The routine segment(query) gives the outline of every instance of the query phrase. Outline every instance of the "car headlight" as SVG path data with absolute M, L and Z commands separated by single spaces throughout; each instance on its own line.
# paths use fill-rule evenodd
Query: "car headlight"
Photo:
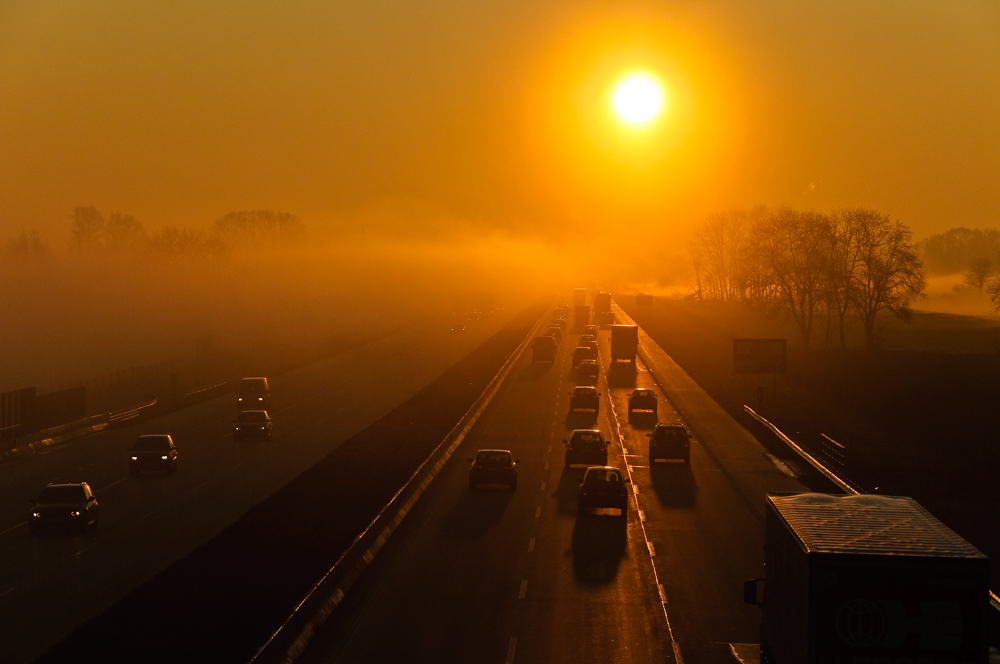
M 81 515 L 81 512 L 79 511 L 73 511 L 72 513 L 71 511 L 71 516 L 76 517 Z
M 41 513 L 37 511 L 36 511 L 32 513 L 32 517 L 36 518 L 40 518 L 41 517 Z
M 162 461 L 163 460 L 167 460 L 168 458 L 168 456 L 164 455 L 165 456 L 161 456 Z
M 235 425 L 235 430 L 238 431 L 240 430 L 240 426 L 238 424 L 236 427 Z
M 258 397 L 258 401 L 263 401 L 263 397 Z
M 133 456 L 132 455 L 131 460 L 136 461 L 138 460 L 138 458 L 137 456 Z
M 242 402 L 243 401 L 243 397 L 238 397 L 238 401 Z

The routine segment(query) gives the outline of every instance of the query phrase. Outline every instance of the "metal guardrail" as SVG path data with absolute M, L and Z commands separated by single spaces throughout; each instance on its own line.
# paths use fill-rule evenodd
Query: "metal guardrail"
M 296 606 L 285 621 L 260 648 L 251 660 L 251 664 L 278 662 L 292 664 L 300 658 L 311 640 L 358 580 L 460 444 L 488 405 L 549 315 L 547 310 L 490 382 L 485 390 L 457 424 L 342 555 Z
M 184 404 L 191 404 L 233 391 L 236 387 L 232 381 L 225 380 L 214 384 L 192 390 L 186 393 L 181 401 Z
M 157 399 L 153 399 L 127 409 L 111 413 L 109 417 L 109 426 L 119 426 L 131 420 L 136 419 L 142 416 L 146 410 L 153 408 L 157 403 Z

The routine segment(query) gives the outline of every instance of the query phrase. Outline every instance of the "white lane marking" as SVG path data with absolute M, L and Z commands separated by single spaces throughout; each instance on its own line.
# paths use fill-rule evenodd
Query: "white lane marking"
M 107 490 L 116 485 L 129 479 L 127 475 L 126 477 L 120 479 L 100 489 L 94 489 L 95 493 L 98 492 L 102 492 Z
M 540 518 L 542 508 L 539 506 L 540 507 L 536 507 L 535 516 L 535 518 Z
M 657 584 L 658 590 L 661 600 L 663 603 L 667 603 L 667 598 L 664 587 L 662 584 Z
M 531 538 L 529 539 L 528 548 L 528 553 L 533 552 L 535 544 L 535 538 Z
M 518 596 L 519 599 L 525 599 L 528 583 L 526 579 L 521 582 L 519 591 Z
M 13 531 L 19 528 L 28 524 L 28 522 L 24 521 L 1 532 L 0 531 L 0 536 Z
M 640 519 L 640 521 L 645 521 L 645 515 L 644 510 L 638 510 L 638 514 Z
M 193 488 L 192 491 L 195 491 L 207 485 L 209 482 L 207 479 L 206 481 L 201 483 Z
M 639 486 L 633 483 L 632 487 L 635 494 L 636 495 L 638 495 L 640 491 L 639 490 Z
M 544 465 L 544 469 L 547 470 L 549 469 L 549 462 L 546 462 Z
M 552 451 L 552 447 L 551 444 L 548 448 L 548 452 L 551 452 Z
M 643 469 L 648 468 L 651 466 L 645 465 L 632 465 L 630 464 L 629 468 L 636 469 Z
M 779 459 L 770 453 L 764 453 L 780 471 L 787 476 L 793 479 L 797 479 L 798 475 Z
M 155 509 L 139 518 L 137 522 L 140 522 L 148 518 L 157 513 L 163 509 L 163 507 L 158 507 L 160 508 Z
M 93 542 L 93 543 L 81 549 L 75 553 L 75 556 L 79 557 L 80 555 L 86 551 L 91 549 L 96 546 L 99 542 Z
M 544 492 L 546 489 L 547 483 L 542 481 L 540 490 Z
M 516 648 L 517 641 L 517 637 L 511 637 L 509 643 L 505 664 L 512 664 L 514 660 L 514 656 Z
M 656 555 L 654 544 L 651 542 L 647 541 L 647 546 L 651 557 L 655 557 Z
M 1 593 L 0 594 L 0 598 L 1 598 L 12 592 L 16 590 L 16 586 L 12 586 L 6 590 Z
M 626 458 L 633 457 L 643 457 L 646 455 L 639 454 L 627 453 L 622 455 L 624 456 L 622 457 L 628 457 Z
M 746 664 L 747 661 L 755 661 L 757 653 L 759 653 L 760 648 L 760 644 L 734 643 L 726 643 L 730 648 L 730 652 L 736 660 L 742 664 Z
M 675 640 L 672 644 L 675 657 L 676 664 L 684 664 L 684 662 L 679 645 Z

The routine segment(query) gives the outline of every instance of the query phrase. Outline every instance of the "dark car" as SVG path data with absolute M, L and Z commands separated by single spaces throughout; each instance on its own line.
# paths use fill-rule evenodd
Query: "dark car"
M 597 360 L 597 354 L 595 349 L 585 346 L 579 346 L 574 349 L 572 359 L 572 364 L 574 368 L 580 364 L 584 360 Z
M 598 343 L 596 338 L 588 336 L 580 340 L 579 346 L 585 347 L 589 348 L 594 351 L 595 357 L 596 358 L 598 351 Z
M 469 486 L 471 490 L 484 486 L 495 486 L 499 485 L 506 486 L 513 490 L 517 488 L 517 465 L 519 461 L 512 458 L 510 451 L 497 449 L 483 449 L 478 451 L 476 457 L 468 459 L 471 464 L 469 472 Z
M 635 411 L 651 411 L 654 416 L 657 415 L 658 405 L 656 393 L 651 389 L 645 388 L 635 389 L 630 395 L 629 393 L 628 404 L 628 414 L 630 418 Z
M 690 444 L 689 435 L 683 424 L 657 423 L 652 433 L 646 435 L 650 438 L 649 445 L 649 456 L 651 464 L 660 461 L 681 461 L 685 463 L 690 463 Z
M 607 464 L 608 454 L 606 441 L 599 430 L 578 429 L 573 431 L 571 438 L 562 442 L 566 445 L 565 456 L 565 467 L 587 467 L 597 465 L 602 466 Z
M 134 476 L 146 471 L 153 471 L 175 473 L 177 468 L 177 450 L 170 435 L 143 435 L 138 437 L 133 447 L 129 448 L 131 454 L 129 464 L 129 475 Z
M 594 360 L 583 360 L 577 369 L 577 377 L 581 382 L 596 383 L 599 375 L 599 364 Z
M 235 440 L 256 439 L 271 439 L 272 435 L 272 421 L 268 414 L 265 410 L 247 410 L 240 413 L 234 423 L 233 435 Z
M 534 337 L 532 344 L 532 356 L 533 362 L 554 362 L 556 357 L 557 343 L 554 337 L 547 335 Z
M 560 330 L 565 331 L 567 324 L 566 319 L 561 317 L 557 317 L 552 320 L 550 325 L 559 326 Z
M 266 377 L 248 377 L 241 380 L 237 393 L 237 404 L 239 410 L 265 410 L 270 407 L 270 394 L 268 382 Z
M 86 482 L 71 484 L 49 484 L 42 490 L 37 499 L 29 501 L 33 506 L 29 518 L 29 535 L 34 536 L 51 531 L 68 531 L 84 533 L 91 527 L 97 528 L 99 520 L 99 505 L 89 486 Z
M 599 411 L 600 395 L 593 386 L 582 385 L 578 385 L 570 395 L 570 412 L 583 409 L 592 410 L 596 413 Z
M 582 336 L 593 336 L 596 340 L 597 334 L 597 329 L 596 325 L 589 324 L 584 326 L 583 327 Z
M 613 312 L 607 311 L 605 312 L 601 312 L 598 316 L 598 322 L 602 328 L 612 326 L 615 322 L 615 317 Z
M 622 518 L 627 519 L 629 499 L 627 485 L 631 481 L 624 477 L 619 469 L 607 466 L 592 466 L 587 469 L 580 487 L 578 504 L 580 512 L 592 509 L 605 508 L 619 509 Z
M 547 334 L 553 336 L 559 343 L 562 339 L 562 331 L 558 325 L 551 325 L 548 329 Z

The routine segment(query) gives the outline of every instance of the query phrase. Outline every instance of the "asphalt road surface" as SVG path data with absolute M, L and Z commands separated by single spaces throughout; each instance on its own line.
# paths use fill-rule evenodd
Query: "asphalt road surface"
M 129 427 L 109 430 L 50 448 L 35 456 L 0 465 L 0 659 L 0 663 L 28 661 L 179 558 L 205 543 L 250 508 L 424 386 L 502 327 L 515 312 L 505 310 L 486 318 L 463 334 L 451 334 L 449 320 L 427 328 L 411 328 L 271 380 L 274 440 L 233 442 L 231 432 L 236 397 L 229 395 Z M 29 502 L 47 482 L 88 481 L 100 501 L 100 528 L 82 536 L 29 538 L 26 530 Z M 177 475 L 128 477 L 126 448 L 142 433 L 171 433 L 180 452 Z
M 773 458 L 643 334 L 640 351 L 649 363 L 609 368 L 609 330 L 600 330 L 600 412 L 568 413 L 569 392 L 577 381 L 569 357 L 580 336 L 578 328 L 564 335 L 554 364 L 534 364 L 527 353 L 468 437 L 363 579 L 314 640 L 302 662 L 326 662 L 652 662 L 725 663 L 757 661 L 759 609 L 743 604 L 742 581 L 762 575 L 763 561 L 763 503 L 765 491 L 808 491 L 793 467 Z M 613 442 L 608 463 L 628 472 L 634 491 L 626 525 L 611 513 L 579 514 L 576 495 L 584 470 L 564 468 L 564 440 L 573 429 L 595 427 Z M 684 421 L 693 433 L 691 464 L 648 464 L 646 435 L 655 421 L 651 415 L 627 417 L 627 394 L 635 387 L 654 387 L 660 397 L 659 421 Z M 509 448 L 520 461 L 517 490 L 469 490 L 467 458 L 482 448 Z M 679 415 L 663 393 L 681 406 Z

